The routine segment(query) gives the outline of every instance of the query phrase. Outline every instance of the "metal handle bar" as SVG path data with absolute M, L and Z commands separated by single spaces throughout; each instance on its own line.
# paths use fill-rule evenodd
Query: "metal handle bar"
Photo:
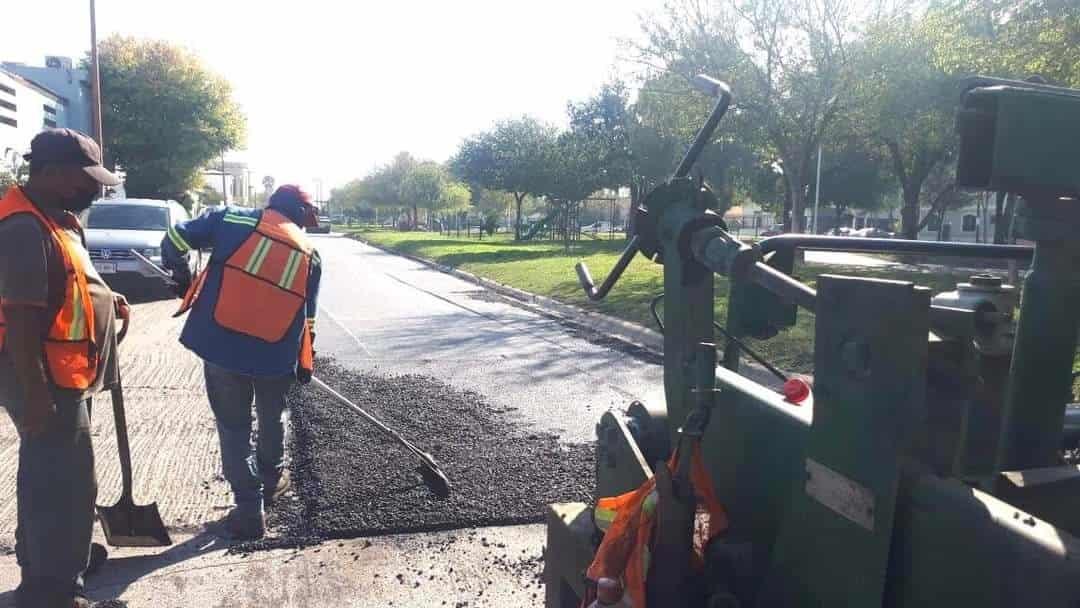
M 705 123 L 699 131 L 687 152 L 675 171 L 673 178 L 682 178 L 687 176 L 714 132 L 719 122 L 729 108 L 732 97 L 731 91 L 727 84 L 704 75 L 698 75 L 694 80 L 694 85 L 707 94 L 717 98 L 717 102 Z
M 639 251 L 638 245 L 640 236 L 634 235 L 631 239 L 622 253 L 614 268 L 601 285 L 598 290 L 584 261 L 577 263 L 575 267 L 581 285 L 590 300 L 597 301 L 604 299 L 613 287 L 634 257 Z
M 763 255 L 776 251 L 792 251 L 796 249 L 823 251 L 840 251 L 870 253 L 880 253 L 884 252 L 969 257 L 992 259 L 1009 259 L 1025 262 L 1030 262 L 1034 253 L 1034 248 L 1022 246 L 909 240 L 789 234 L 762 239 L 757 243 Z

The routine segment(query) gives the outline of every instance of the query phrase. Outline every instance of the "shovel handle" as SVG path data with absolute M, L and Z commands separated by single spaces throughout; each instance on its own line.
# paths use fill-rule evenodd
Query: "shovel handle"
M 111 397 L 116 430 L 116 435 L 122 478 L 122 494 L 119 502 L 133 504 L 133 482 L 132 465 L 126 419 L 122 385 L 118 376 L 116 385 L 111 390 Z

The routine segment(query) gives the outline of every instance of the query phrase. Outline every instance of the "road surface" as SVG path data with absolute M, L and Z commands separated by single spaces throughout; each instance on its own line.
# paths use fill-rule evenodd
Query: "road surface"
M 166 550 L 114 550 L 106 571 L 87 582 L 92 598 L 121 597 L 133 607 L 210 606 L 537 606 L 542 604 L 543 590 L 535 578 L 544 541 L 543 526 L 533 525 L 333 542 L 300 551 L 270 551 L 245 557 L 226 555 L 220 541 L 201 530 L 204 523 L 223 516 L 231 500 L 220 474 L 216 433 L 202 387 L 200 362 L 176 343 L 180 322 L 169 317 L 176 302 L 160 300 L 135 305 L 133 330 L 121 350 L 135 470 L 137 504 L 157 501 L 177 544 Z M 511 305 L 474 285 L 336 235 L 314 238 L 325 264 L 317 349 L 352 368 L 386 374 L 417 373 L 436 377 L 452 385 L 481 393 L 496 407 L 514 410 L 524 424 L 559 434 L 566 441 L 591 441 L 596 421 L 606 408 L 662 398 L 662 368 L 585 340 L 550 319 Z M 11 548 L 15 517 L 14 483 L 17 441 L 10 423 L 0 421 L 0 462 L 11 465 L 0 467 L 0 607 L 8 606 L 19 575 Z M 100 487 L 99 504 L 113 504 L 120 492 L 109 398 L 103 396 L 95 401 L 93 421 Z

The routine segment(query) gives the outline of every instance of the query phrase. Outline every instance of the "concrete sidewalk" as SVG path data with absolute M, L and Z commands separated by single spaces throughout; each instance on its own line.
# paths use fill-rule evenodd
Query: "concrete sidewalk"
M 344 607 L 404 606 L 422 608 L 441 608 L 447 606 L 541 606 L 543 601 L 541 550 L 534 540 L 543 534 L 543 526 L 537 525 L 329 542 L 301 550 L 277 550 L 246 554 L 226 554 L 227 545 L 210 534 L 174 534 L 175 546 L 165 549 L 114 549 L 105 570 L 87 581 L 88 596 L 97 600 L 119 597 L 132 608 Z M 0 589 L 11 590 L 19 580 L 12 556 L 0 559 Z M 0 592 L 0 608 L 12 607 L 12 592 Z

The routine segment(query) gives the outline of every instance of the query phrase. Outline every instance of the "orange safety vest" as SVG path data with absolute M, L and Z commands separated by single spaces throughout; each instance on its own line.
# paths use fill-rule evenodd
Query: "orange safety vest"
M 89 388 L 97 377 L 100 360 L 98 348 L 94 341 L 94 310 L 83 265 L 83 257 L 77 249 L 83 246 L 38 209 L 17 187 L 12 187 L 0 201 L 0 222 L 16 214 L 29 214 L 35 217 L 47 231 L 62 259 L 66 273 L 65 292 L 61 307 L 53 321 L 44 340 L 44 353 L 47 370 L 53 383 L 60 388 L 82 390 Z M 0 305 L 0 350 L 5 346 L 6 326 L 2 305 Z
M 284 215 L 272 209 L 266 209 L 243 244 L 225 261 L 220 289 L 213 314 L 215 322 L 223 328 L 271 343 L 281 342 L 306 303 L 308 278 L 312 255 L 312 248 L 302 230 Z M 298 362 L 301 368 L 312 371 L 314 363 L 311 325 L 305 320 Z M 177 315 L 182 314 L 191 308 L 202 292 L 208 272 L 206 268 L 193 282 L 186 294 Z
M 633 608 L 646 608 L 646 586 L 651 560 L 652 538 L 655 527 L 658 498 L 655 477 L 651 477 L 635 490 L 615 497 L 600 498 L 594 510 L 594 520 L 598 528 L 604 532 L 604 537 L 586 573 L 588 579 L 595 582 L 604 577 L 620 581 L 625 592 L 624 602 Z M 690 479 L 697 499 L 697 510 L 695 522 L 693 563 L 686 566 L 700 570 L 705 546 L 728 527 L 727 515 L 716 496 L 702 457 L 700 443 L 695 442 L 691 451 Z M 677 471 L 680 455 L 677 449 L 668 466 L 672 472 Z M 595 598 L 590 591 L 581 605 L 586 606 Z

